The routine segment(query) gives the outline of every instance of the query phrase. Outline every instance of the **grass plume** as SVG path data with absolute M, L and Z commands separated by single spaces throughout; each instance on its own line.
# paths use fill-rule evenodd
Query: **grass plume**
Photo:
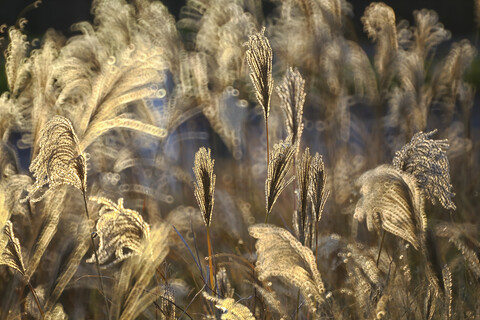
M 356 183 L 360 186 L 360 193 L 362 196 L 356 205 L 354 217 L 361 221 L 365 219 L 369 230 L 376 231 L 384 230 L 393 234 L 405 240 L 418 250 L 420 249 L 420 240 L 419 235 L 425 231 L 426 225 L 426 216 L 424 210 L 423 197 L 413 178 L 396 170 L 392 166 L 386 165 L 382 165 L 363 174 Z
M 98 261 L 100 265 L 113 264 L 119 263 L 132 255 L 141 253 L 141 244 L 150 237 L 150 228 L 139 213 L 134 210 L 124 208 L 124 198 L 119 198 L 117 204 L 106 198 L 100 197 L 90 197 L 90 201 L 95 201 L 103 206 L 99 210 L 99 218 L 96 224 L 96 232 L 99 238 Z M 95 263 L 95 255 L 86 261 L 89 263 Z
M 399 170 L 405 171 L 414 176 L 419 186 L 425 191 L 428 198 L 435 204 L 435 198 L 437 198 L 441 205 L 447 209 L 455 210 L 455 205 L 451 199 L 454 195 L 451 191 L 452 187 L 450 183 L 449 164 L 446 154 L 449 145 L 447 140 L 434 140 L 429 138 L 437 131 L 435 130 L 427 133 L 419 132 L 413 136 L 411 142 L 404 146 L 401 150 L 397 151 L 393 160 L 393 165 Z
M 258 256 L 255 269 L 261 281 L 266 281 L 271 278 L 277 277 L 288 283 L 300 289 L 310 311 L 315 313 L 318 307 L 325 299 L 324 294 L 325 288 L 320 274 L 317 267 L 315 258 L 312 251 L 307 247 L 303 246 L 294 236 L 284 229 L 270 225 L 260 225 L 249 227 L 249 232 L 251 236 L 257 239 L 256 248 Z
M 284 113 L 285 119 L 285 126 L 287 129 L 287 135 L 291 137 L 293 144 L 296 144 L 297 148 L 297 154 L 300 147 L 300 142 L 303 130 L 303 109 L 306 95 L 304 89 L 305 85 L 305 81 L 298 70 L 293 68 L 289 67 L 281 84 L 276 89 L 277 93 L 280 97 L 282 102 L 281 107 Z
M 213 172 L 214 160 L 211 159 L 211 150 L 207 150 L 203 147 L 196 152 L 195 161 L 193 169 L 196 179 L 194 192 L 198 205 L 200 208 L 207 232 L 207 238 L 208 256 L 210 276 L 210 287 L 212 291 L 215 291 L 215 282 L 213 266 L 212 243 L 211 245 L 210 226 L 212 217 L 214 201 L 214 196 L 216 176 Z
M 272 64 L 273 55 L 269 40 L 264 36 L 265 28 L 263 28 L 261 32 L 255 33 L 249 36 L 249 41 L 245 44 L 249 47 L 246 53 L 247 61 L 251 70 L 250 77 L 254 87 L 257 100 L 260 104 L 262 106 L 265 120 L 265 127 L 267 147 L 267 166 L 269 163 L 269 148 L 268 119 L 270 111 L 270 102 L 273 89 Z
M 268 169 L 267 178 L 265 182 L 266 208 L 265 224 L 267 221 L 275 203 L 283 190 L 293 181 L 294 176 L 287 180 L 286 177 L 293 163 L 293 159 L 295 150 L 295 146 L 287 142 L 282 141 L 274 146 L 271 159 L 268 165 Z
M 36 180 L 34 184 L 27 189 L 29 193 L 27 198 L 34 202 L 40 201 L 45 196 L 47 192 L 52 191 L 59 186 L 66 184 L 71 185 L 85 193 L 87 185 L 86 184 L 86 161 L 84 155 L 78 150 L 78 139 L 71 123 L 67 118 L 60 116 L 54 116 L 45 126 L 41 131 L 39 145 L 39 153 L 32 162 L 29 168 Z M 48 190 L 36 197 L 37 192 L 41 191 L 48 184 Z

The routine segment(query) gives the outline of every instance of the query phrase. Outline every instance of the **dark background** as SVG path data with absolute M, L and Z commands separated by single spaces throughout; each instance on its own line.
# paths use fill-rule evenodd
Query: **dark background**
M 42 34 L 49 28 L 54 28 L 63 32 L 68 36 L 70 26 L 75 22 L 93 19 L 90 12 L 91 0 L 43 0 L 39 7 L 26 9 L 33 0 L 0 0 L 0 24 L 14 25 L 19 17 L 25 17 L 29 22 L 24 30 L 31 36 L 37 36 Z M 474 0 L 420 0 L 416 1 L 393 0 L 384 2 L 393 8 L 397 16 L 397 21 L 403 19 L 412 20 L 412 10 L 426 8 L 435 10 L 439 15 L 440 20 L 455 37 L 469 37 L 475 32 L 474 15 Z M 372 0 L 350 0 L 354 8 L 353 22 L 359 34 L 361 32 L 360 18 L 363 14 L 365 8 Z M 177 17 L 181 7 L 185 4 L 186 0 L 163 0 L 172 13 Z M 264 0 L 264 9 L 267 14 L 274 5 L 269 1 Z

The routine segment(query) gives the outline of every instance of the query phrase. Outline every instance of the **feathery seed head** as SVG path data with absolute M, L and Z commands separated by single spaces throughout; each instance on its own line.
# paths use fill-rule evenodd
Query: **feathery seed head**
M 435 204 L 436 197 L 444 208 L 455 210 L 455 205 L 451 199 L 455 194 L 451 192 L 452 186 L 450 183 L 449 164 L 446 152 L 449 146 L 448 140 L 434 140 L 429 138 L 436 132 L 436 130 L 426 133 L 420 132 L 414 135 L 409 143 L 405 145 L 402 149 L 396 152 L 393 161 L 393 165 L 396 169 L 407 172 L 415 177 L 417 185 L 423 190 L 428 198 Z
M 90 200 L 95 201 L 102 205 L 99 212 L 100 217 L 97 222 L 96 227 L 99 238 L 99 243 L 98 256 L 99 264 L 106 265 L 104 264 L 112 265 L 122 261 L 134 254 L 142 254 L 142 242 L 150 237 L 150 228 L 139 213 L 134 210 L 124 208 L 123 202 L 123 198 L 119 198 L 117 204 L 104 197 L 90 197 Z M 86 261 L 89 263 L 95 263 L 95 255 Z
M 395 13 L 391 7 L 383 3 L 379 3 L 373 2 L 365 9 L 364 16 L 360 19 L 364 25 L 364 29 L 368 34 L 368 36 L 377 42 L 377 48 L 375 56 L 375 66 L 381 78 L 381 82 L 383 82 L 388 78 L 388 74 L 395 59 L 395 57 L 398 51 L 398 44 L 397 31 L 395 19 Z
M 19 82 L 24 82 L 25 78 L 27 78 L 22 70 L 21 70 L 24 64 L 24 60 L 26 56 L 29 45 L 27 41 L 27 36 L 21 32 L 21 30 L 12 27 L 8 30 L 10 41 L 7 49 L 5 52 L 5 66 L 6 76 L 8 84 L 10 90 L 15 96 L 18 92 Z
M 310 186 L 308 194 L 312 202 L 312 208 L 314 215 L 315 221 L 320 221 L 325 204 L 330 192 L 329 190 L 326 190 L 326 180 L 327 176 L 325 171 L 323 159 L 320 154 L 316 153 L 311 161 L 310 176 Z
M 15 237 L 13 230 L 13 225 L 9 219 L 4 226 L 3 234 L 0 237 L 0 250 L 1 254 L 0 259 L 0 265 L 6 265 L 11 268 L 17 270 L 22 276 L 26 276 L 26 270 L 23 261 L 20 244 L 18 238 Z
M 281 107 L 284 112 L 286 126 L 288 134 L 292 136 L 292 143 L 297 143 L 297 152 L 300 145 L 301 136 L 303 131 L 303 108 L 306 95 L 304 91 L 305 81 L 298 70 L 290 67 L 287 71 L 281 84 L 275 88 L 282 101 Z
M 48 192 L 62 185 L 67 184 L 71 185 L 80 190 L 86 192 L 87 181 L 86 162 L 84 154 L 79 151 L 78 144 L 78 139 L 76 135 L 71 122 L 66 118 L 62 116 L 55 116 L 45 124 L 40 133 L 39 147 L 39 151 L 36 157 L 32 162 L 29 168 L 36 180 L 34 184 L 27 188 L 28 194 L 27 198 L 34 202 L 41 200 Z M 41 195 L 36 196 L 37 192 L 47 185 L 49 189 Z
M 255 320 L 255 318 L 249 309 L 241 303 L 237 302 L 232 298 L 226 298 L 224 299 L 215 297 L 210 295 L 203 291 L 202 293 L 205 299 L 211 301 L 215 303 L 215 307 L 223 312 L 221 316 L 221 320 Z
M 214 196 L 216 176 L 213 172 L 214 165 L 214 161 L 211 157 L 211 150 L 201 147 L 195 155 L 195 160 L 193 169 L 196 179 L 194 192 L 197 202 L 202 213 L 205 225 L 209 227 L 211 222 L 214 202 Z
M 291 233 L 284 229 L 272 225 L 264 224 L 258 224 L 249 228 L 250 235 L 257 240 L 256 246 L 257 256 L 258 256 L 255 269 L 258 274 L 259 281 L 265 281 L 272 278 L 279 278 L 283 281 L 299 288 L 311 312 L 316 312 L 317 307 L 325 301 L 324 296 L 325 288 L 319 271 L 316 263 L 316 259 L 311 249 L 301 244 Z
M 289 141 L 292 139 L 288 138 L 284 141 L 280 141 L 280 142 L 275 145 L 268 166 L 268 171 L 265 185 L 266 201 L 266 208 L 267 216 L 271 212 L 274 204 L 283 190 L 294 178 L 287 180 L 285 178 L 293 163 L 293 161 L 295 146 L 285 141 Z
M 317 153 L 312 157 L 307 147 L 302 157 L 297 163 L 297 167 L 296 171 L 297 175 L 299 192 L 297 201 L 298 205 L 298 209 L 294 212 L 293 223 L 295 234 L 301 243 L 308 247 L 312 247 L 316 240 L 316 224 L 320 221 L 324 206 L 329 193 L 325 188 L 326 179 L 324 171 L 324 164 L 321 156 Z
M 247 61 L 251 70 L 250 77 L 255 89 L 256 96 L 258 101 L 263 108 L 265 119 L 268 119 L 270 108 L 270 100 L 273 88 L 272 69 L 272 56 L 273 56 L 269 41 L 264 35 L 265 26 L 262 31 L 249 36 L 249 41 L 245 44 L 249 47 L 246 53 Z
M 451 35 L 449 31 L 445 30 L 443 24 L 438 22 L 438 14 L 432 10 L 423 9 L 413 11 L 416 27 L 413 31 L 413 33 L 415 40 L 415 49 L 425 60 L 437 45 L 450 39 Z
M 310 174 L 312 158 L 310 155 L 309 148 L 306 148 L 301 158 L 297 163 L 296 169 L 298 185 L 297 204 L 297 209 L 294 213 L 293 220 L 294 233 L 298 240 L 304 245 L 308 242 L 314 222 L 311 215 L 308 211 L 308 193 L 311 181 L 311 174 Z
M 365 10 L 364 15 L 361 19 L 364 25 L 364 29 L 372 39 L 376 40 L 380 37 L 385 35 L 387 35 L 383 33 L 391 33 L 395 28 L 395 13 L 393 9 L 387 5 L 381 2 L 374 2 L 369 5 Z M 397 48 L 398 46 L 397 42 L 391 42 L 393 47 Z M 396 39 L 396 35 L 394 38 Z
M 361 197 L 356 206 L 354 216 L 357 220 L 362 221 L 366 218 L 367 226 L 370 231 L 383 229 L 405 240 L 414 246 L 418 250 L 420 247 L 420 240 L 419 235 L 425 231 L 427 222 L 424 207 L 423 197 L 412 176 L 404 172 L 400 172 L 390 165 L 382 165 L 365 173 L 358 179 L 357 184 L 360 188 Z

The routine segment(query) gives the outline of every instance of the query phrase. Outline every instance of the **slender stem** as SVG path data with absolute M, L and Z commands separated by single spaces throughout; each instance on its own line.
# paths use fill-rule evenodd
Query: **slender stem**
M 90 237 L 92 245 L 94 252 L 95 259 L 97 272 L 99 276 L 99 281 L 101 290 L 101 294 L 103 295 L 107 312 L 107 316 L 109 320 L 110 318 L 110 312 L 107 298 L 106 298 L 103 281 L 103 277 L 100 270 L 97 249 L 94 241 L 93 232 L 90 232 Z M 84 201 L 86 215 L 88 219 L 89 221 L 90 219 L 87 204 L 86 196 L 86 192 L 82 190 L 83 197 Z
M 212 292 L 216 291 L 215 290 L 215 283 L 214 278 L 213 263 L 212 248 L 211 244 L 210 231 L 208 225 L 207 228 L 207 234 L 208 254 L 209 256 L 208 261 L 209 259 L 210 283 Z
M 269 118 L 265 117 L 266 136 L 267 152 L 267 169 L 268 171 L 269 159 L 269 143 L 268 126 L 268 119 Z
M 315 221 L 315 237 L 314 241 L 315 245 L 315 262 L 316 260 L 318 264 L 318 221 Z
M 253 296 L 253 310 L 256 310 L 256 296 L 257 298 L 256 292 L 256 288 L 257 287 L 253 286 L 253 291 L 254 289 Z
M 380 244 L 377 258 L 376 262 L 376 266 L 378 267 L 380 256 L 382 248 L 384 242 L 385 234 L 385 230 L 383 230 L 382 234 L 382 238 Z
M 292 186 L 293 184 L 293 210 L 296 211 L 297 209 L 297 198 L 296 194 L 297 186 L 297 180 L 298 180 L 296 168 L 296 154 L 293 159 L 293 174 L 295 178 L 293 181 Z
M 42 320 L 43 319 L 45 318 L 44 312 L 40 304 L 40 302 L 36 292 L 32 286 L 29 280 L 27 282 L 29 288 L 31 292 L 34 297 L 36 304 L 40 312 Z
M 268 129 L 268 119 L 266 115 L 265 114 L 265 119 L 266 137 L 266 142 L 267 148 L 266 152 L 267 156 L 266 158 L 267 160 L 266 165 L 267 163 L 267 179 L 268 177 L 269 157 L 269 146 Z M 268 208 L 267 209 L 265 220 L 265 224 L 269 223 L 268 222 L 269 215 Z
M 257 287 L 253 286 L 253 310 L 256 310 L 256 306 L 257 294 L 256 288 Z M 254 282 L 255 280 L 255 267 L 252 263 L 250 266 L 252 273 L 252 278 Z

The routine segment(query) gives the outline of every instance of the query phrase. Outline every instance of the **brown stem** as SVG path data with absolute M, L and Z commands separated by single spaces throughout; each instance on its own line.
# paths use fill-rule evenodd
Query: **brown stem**
M 293 206 L 294 211 L 297 210 L 297 198 L 296 194 L 297 184 L 297 179 L 296 162 L 296 155 L 293 160 L 293 174 L 295 178 L 293 181 L 292 185 L 293 185 Z
M 209 256 L 208 261 L 209 259 L 210 283 L 212 292 L 216 291 L 215 290 L 214 272 L 213 269 L 213 262 L 212 249 L 210 235 L 209 227 L 207 227 L 207 235 L 208 253 Z
M 265 120 L 266 134 L 267 153 L 267 169 L 268 171 L 269 159 L 269 143 L 268 126 L 268 119 L 266 116 Z
M 267 154 L 267 177 L 268 179 L 268 175 L 269 157 L 269 147 L 268 130 L 268 119 L 266 115 L 265 116 L 265 122 L 266 134 Z M 268 208 L 267 209 L 265 220 L 265 224 L 269 223 L 268 222 L 269 215 Z
M 96 246 L 94 241 L 93 232 L 90 232 L 90 237 L 94 253 L 96 264 L 97 274 L 98 272 L 100 286 L 101 290 L 101 294 L 103 295 L 107 312 L 107 319 L 110 319 L 110 312 L 107 298 L 106 298 L 103 281 L 103 277 L 101 271 L 100 271 L 98 255 Z M 82 191 L 84 202 L 86 215 L 88 220 L 90 220 L 88 210 L 86 197 L 86 193 L 83 189 Z
M 316 260 L 318 264 L 318 221 L 315 221 L 315 241 L 314 239 L 315 247 L 315 262 Z
M 36 292 L 32 286 L 29 280 L 27 282 L 29 288 L 31 292 L 34 297 L 36 304 L 40 312 L 42 320 L 43 319 L 45 318 L 44 312 L 40 304 L 40 302 Z

